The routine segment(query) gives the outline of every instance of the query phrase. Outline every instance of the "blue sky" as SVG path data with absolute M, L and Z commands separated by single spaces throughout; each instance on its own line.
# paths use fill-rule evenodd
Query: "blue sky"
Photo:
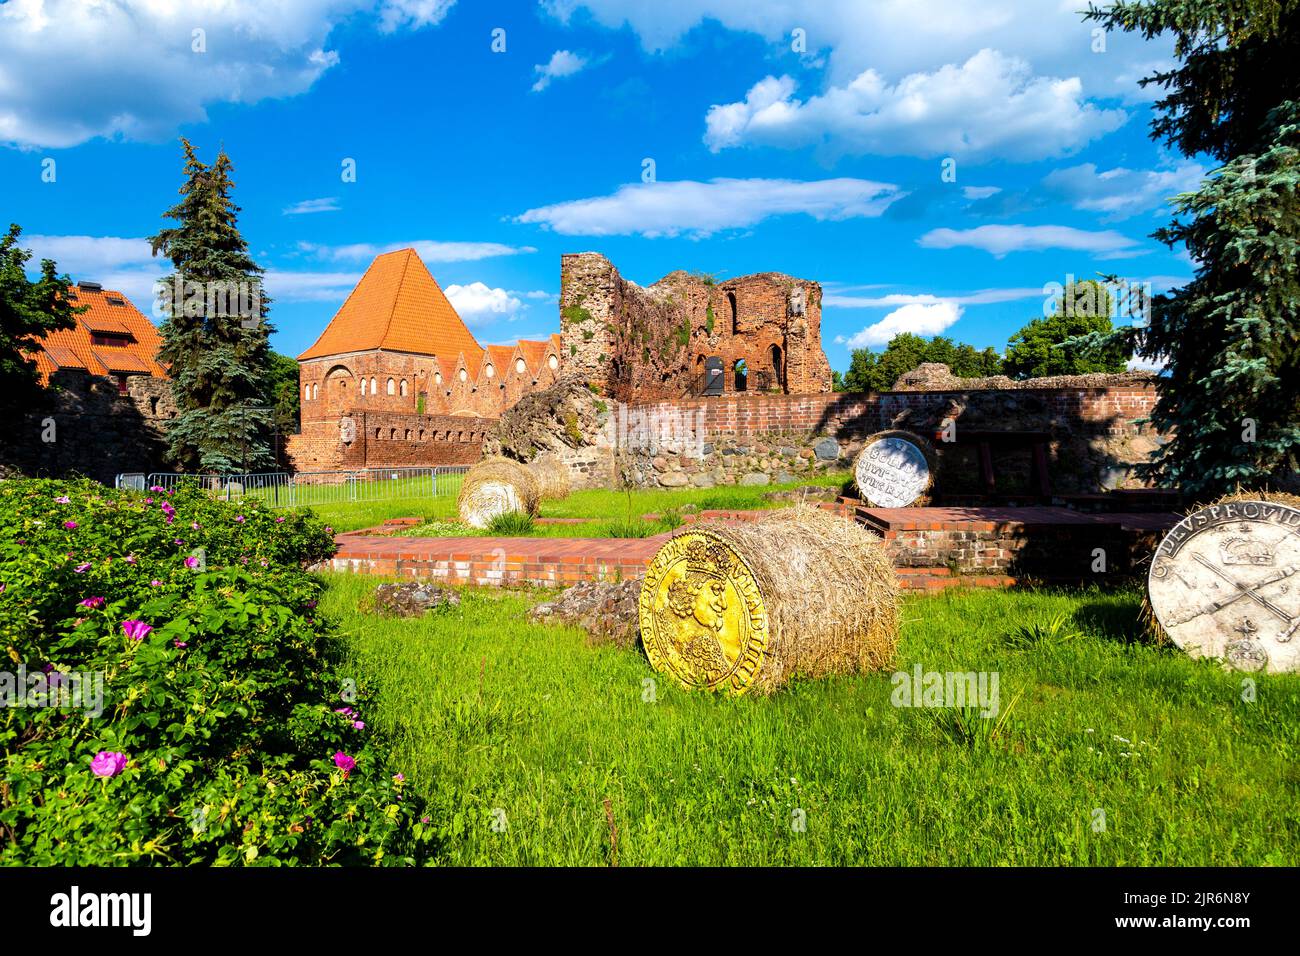
M 729 277 L 770 269 L 824 284 L 823 342 L 833 368 L 845 369 L 853 344 L 880 348 L 893 332 L 908 330 L 1003 349 L 1010 334 L 1043 310 L 1045 285 L 1107 272 L 1162 290 L 1191 275 L 1188 260 L 1147 238 L 1167 217 L 1166 196 L 1192 188 L 1208 167 L 1169 154 L 1148 138 L 1151 97 L 1135 81 L 1169 59 L 1168 44 L 1094 32 L 1077 14 L 1079 0 L 826 0 L 814 5 L 793 0 L 284 0 L 278 3 L 4 0 L 0 13 L 0 210 L 23 227 L 29 246 L 73 276 L 120 288 L 148 313 L 153 279 L 167 271 L 142 240 L 158 229 L 182 179 L 178 136 L 189 137 L 209 161 L 223 145 L 235 163 L 241 229 L 267 276 L 277 350 L 296 355 L 314 340 L 376 252 L 414 244 L 482 343 L 540 337 L 556 329 L 560 254 L 600 250 L 631 280 L 647 285 L 677 267 Z M 356 161 L 356 182 L 341 178 L 347 158 Z

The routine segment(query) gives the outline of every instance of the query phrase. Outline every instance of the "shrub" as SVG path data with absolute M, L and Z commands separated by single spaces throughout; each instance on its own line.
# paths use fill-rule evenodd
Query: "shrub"
M 381 745 L 364 726 L 366 690 L 332 668 L 333 628 L 314 611 L 322 585 L 304 569 L 334 552 L 331 533 L 310 512 L 275 512 L 254 503 L 224 504 L 193 488 L 142 493 L 110 491 L 95 483 L 19 479 L 0 484 L 0 638 L 15 673 L 27 671 L 26 705 L 0 709 L 0 865 L 404 863 L 418 860 L 428 843 L 416 803 L 387 765 Z M 80 675 L 101 675 L 102 712 L 93 707 L 29 706 Z

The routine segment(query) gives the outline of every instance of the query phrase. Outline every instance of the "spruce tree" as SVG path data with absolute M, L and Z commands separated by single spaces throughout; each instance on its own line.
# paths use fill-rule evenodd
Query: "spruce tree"
M 232 200 L 232 163 L 223 149 L 211 166 L 201 163 L 189 141 L 182 139 L 186 170 L 181 201 L 163 215 L 179 223 L 151 237 L 152 252 L 170 257 L 175 271 L 164 279 L 161 362 L 167 364 L 179 413 L 168 429 L 169 456 L 178 468 L 223 473 L 271 468 L 274 460 L 270 445 L 272 416 L 268 391 L 270 372 L 269 326 L 265 317 L 269 300 L 262 294 L 262 270 L 252 259 L 237 226 L 238 207 Z
M 1300 460 L 1300 105 L 1300 24 L 1294 0 L 1153 0 L 1089 9 L 1087 16 L 1111 28 L 1139 32 L 1148 37 L 1172 32 L 1179 66 L 1143 80 L 1163 87 L 1167 95 L 1157 103 L 1152 135 L 1189 156 L 1206 152 L 1221 163 L 1195 191 L 1176 197 L 1174 222 L 1154 236 L 1172 247 L 1185 247 L 1195 268 L 1193 281 L 1151 301 L 1149 322 L 1115 333 L 1144 358 L 1166 364 L 1151 422 L 1171 438 L 1140 471 L 1147 477 L 1183 488 L 1203 500 L 1234 489 L 1295 488 Z
M 40 397 L 40 386 L 36 364 L 31 358 L 39 349 L 38 340 L 53 331 L 71 329 L 75 324 L 73 316 L 85 310 L 85 306 L 76 306 L 69 295 L 70 281 L 67 276 L 59 276 L 54 261 L 46 259 L 41 262 L 40 278 L 32 282 L 25 273 L 32 253 L 18 246 L 21 228 L 12 223 L 6 236 L 0 237 L 0 412 L 0 429 L 7 429 L 16 422 L 16 415 L 31 409 Z

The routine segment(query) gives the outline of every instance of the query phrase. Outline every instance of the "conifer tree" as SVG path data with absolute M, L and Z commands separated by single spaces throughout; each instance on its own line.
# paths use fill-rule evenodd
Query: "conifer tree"
M 161 303 L 165 314 L 159 360 L 167 365 L 179 413 L 168 429 L 169 457 L 181 469 L 224 473 L 271 468 L 274 461 L 270 446 L 272 411 L 267 391 L 270 374 L 269 324 L 265 321 L 268 300 L 262 293 L 262 270 L 252 259 L 237 226 L 238 208 L 231 199 L 233 165 L 223 149 L 210 167 L 199 160 L 192 145 L 184 138 L 185 181 L 180 190 L 183 199 L 163 215 L 179 223 L 150 238 L 154 254 L 170 257 L 175 271 L 163 280 Z
M 1115 333 L 1146 359 L 1166 364 L 1151 422 L 1171 438 L 1142 470 L 1145 475 L 1180 487 L 1203 499 L 1234 489 L 1294 488 L 1300 459 L 1300 104 L 1300 21 L 1295 0 L 1145 0 L 1089 9 L 1087 16 L 1111 28 L 1142 33 L 1146 38 L 1172 32 L 1179 65 L 1141 81 L 1161 85 L 1168 94 L 1157 103 L 1152 135 L 1190 156 L 1206 152 L 1222 164 L 1195 191 L 1176 197 L 1174 221 L 1154 237 L 1188 252 L 1196 276 L 1187 284 L 1152 300 L 1147 323 Z

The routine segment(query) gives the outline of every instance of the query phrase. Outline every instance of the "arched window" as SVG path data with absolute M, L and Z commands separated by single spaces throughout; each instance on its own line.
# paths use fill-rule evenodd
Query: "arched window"
M 397 428 L 390 428 L 390 432 L 389 436 L 390 440 L 396 440 L 397 436 Z
M 380 428 L 375 428 L 375 437 L 378 441 L 382 439 L 382 434 Z
M 548 365 L 550 369 L 554 371 L 558 368 L 559 362 L 558 356 L 551 354 L 548 358 Z
M 443 379 L 440 371 L 436 371 L 434 377 L 435 383 L 441 386 Z
M 367 382 L 366 378 L 362 377 L 360 381 L 360 393 L 362 397 L 366 396 L 367 392 Z
M 525 374 L 527 367 L 523 358 L 517 358 L 515 364 L 516 373 L 521 375 Z
M 747 370 L 745 360 L 739 359 L 733 365 L 733 389 L 738 392 L 747 390 Z
M 419 431 L 419 440 L 422 442 L 426 440 L 425 430 L 422 427 Z
M 459 371 L 459 381 L 463 382 L 467 381 L 468 377 L 467 369 L 461 368 Z
M 377 395 L 379 394 L 377 386 L 376 378 L 372 376 L 370 379 L 370 391 L 372 395 Z
M 770 349 L 771 364 L 774 384 L 778 386 L 784 386 L 784 378 L 781 347 L 777 344 L 773 344 Z
M 407 393 L 407 381 L 404 379 L 400 381 L 400 395 L 404 397 Z
M 734 335 L 738 334 L 738 314 L 736 297 L 734 292 L 728 292 L 727 297 L 730 311 L 731 325 L 731 334 Z
M 312 399 L 315 400 L 318 398 L 318 384 L 312 384 Z
M 308 383 L 308 385 L 304 385 L 304 400 L 310 401 L 311 395 L 311 387 Z
M 494 377 L 495 373 L 494 366 L 490 363 L 485 366 L 485 373 L 486 377 L 490 379 Z
M 390 397 L 395 394 L 395 381 L 392 377 L 387 380 L 387 393 Z
M 407 441 L 411 441 L 412 433 L 410 429 L 406 429 L 404 432 L 404 439 Z

